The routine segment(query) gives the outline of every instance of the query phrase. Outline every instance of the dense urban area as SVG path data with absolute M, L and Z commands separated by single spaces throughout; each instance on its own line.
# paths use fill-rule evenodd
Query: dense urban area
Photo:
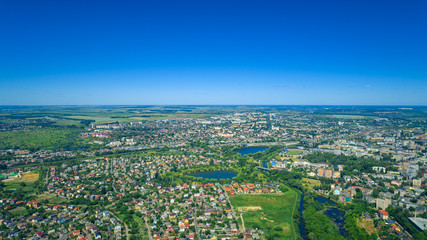
M 209 106 L 37 107 L 12 107 L 2 106 L 0 112 L 0 239 L 266 239 L 427 239 L 427 131 L 427 107 L 418 107 L 260 106 Z

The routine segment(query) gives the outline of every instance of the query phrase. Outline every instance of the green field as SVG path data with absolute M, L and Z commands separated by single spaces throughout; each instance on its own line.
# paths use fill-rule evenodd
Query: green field
M 68 127 L 72 126 L 79 127 L 87 126 L 89 120 L 98 124 L 116 122 L 126 122 L 147 121 L 182 118 L 205 118 L 218 115 L 227 112 L 234 112 L 234 109 L 224 108 L 201 107 L 181 106 L 40 106 L 31 108 L 18 108 L 10 107 L 0 108 L 0 121 L 9 122 L 16 120 L 32 120 L 42 122 L 53 126 Z
M 11 210 L 9 210 L 9 212 L 16 216 L 21 216 L 27 212 L 25 211 L 27 211 L 25 207 L 17 207 Z
M 48 193 L 45 193 L 37 195 L 36 199 L 40 201 L 47 200 L 51 204 L 61 204 L 65 202 L 66 204 L 68 201 L 68 199 L 60 197 L 57 197 L 56 195 Z
M 370 119 L 374 118 L 373 116 L 357 115 L 325 115 L 325 117 L 335 118 L 342 119 Z
M 317 187 L 321 186 L 321 181 L 313 179 L 305 178 L 303 178 L 301 182 L 303 186 L 309 188 L 309 189 L 313 189 L 316 185 Z
M 79 133 L 79 130 L 75 129 L 67 129 L 63 128 L 59 129 L 53 128 L 48 129 L 41 129 L 21 130 L 6 132 L 0 132 L 0 149 L 12 149 L 16 148 L 23 149 L 29 149 L 33 148 L 38 149 L 54 149 L 69 148 L 75 144 L 75 140 Z
M 96 124 L 115 122 L 135 122 L 144 120 L 148 121 L 161 120 L 169 119 L 190 118 L 204 118 L 209 117 L 214 115 L 202 114 L 189 114 L 185 113 L 181 114 L 157 114 L 148 113 L 144 114 L 140 114 L 136 115 L 134 114 L 130 115 L 126 114 L 121 117 L 115 116 L 110 117 L 108 116 L 102 116 L 98 114 L 88 115 L 84 116 L 84 115 L 69 116 L 69 118 L 77 119 L 90 120 L 94 120 Z
M 298 155 L 302 152 L 296 151 L 290 151 L 285 154 L 289 155 Z
M 290 189 L 290 190 L 281 195 L 271 194 L 249 195 L 239 195 L 229 198 L 233 206 L 237 216 L 243 213 L 244 224 L 246 229 L 255 228 L 262 229 L 267 236 L 271 236 L 275 238 L 286 239 L 298 239 L 299 235 L 298 224 L 293 219 L 293 214 L 298 211 L 299 194 L 294 190 Z
M 4 182 L 5 185 L 4 190 L 9 191 L 15 191 L 20 190 L 23 192 L 28 193 L 32 193 L 34 190 L 33 184 L 31 183 L 23 185 L 17 182 Z

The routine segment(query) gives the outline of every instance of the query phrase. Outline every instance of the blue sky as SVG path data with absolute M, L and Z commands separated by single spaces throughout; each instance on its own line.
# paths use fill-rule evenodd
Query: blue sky
M 178 1 L 154 0 L 150 1 L 3 1 L 0 5 L 0 105 L 21 105 L 116 104 L 147 105 L 158 104 L 204 104 L 351 105 L 427 105 L 427 1 L 229 1 L 216 0 Z

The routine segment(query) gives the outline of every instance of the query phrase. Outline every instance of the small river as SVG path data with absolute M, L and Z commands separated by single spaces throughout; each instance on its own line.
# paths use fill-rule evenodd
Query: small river
M 305 224 L 303 220 L 304 201 L 304 192 L 302 192 L 300 201 L 299 212 L 300 213 L 299 226 L 300 234 L 303 239 L 304 240 L 308 240 Z
M 263 163 L 262 164 L 264 168 L 268 168 L 267 161 L 265 160 L 261 162 Z
M 323 213 L 332 220 L 339 229 L 340 235 L 348 238 L 348 234 L 345 228 L 345 211 L 340 210 L 336 207 L 330 207 L 336 205 L 335 202 L 327 198 L 321 196 L 317 196 L 315 200 L 320 203 L 330 205 Z M 230 179 L 237 175 L 231 172 L 224 173 L 217 171 L 214 172 L 207 172 L 195 174 L 189 174 L 192 176 L 198 177 L 218 179 L 225 178 Z M 299 209 L 300 216 L 299 223 L 299 228 L 302 239 L 308 240 L 305 224 L 303 220 L 304 202 L 304 192 L 302 192 L 301 197 Z M 268 147 L 248 147 L 240 149 L 234 151 L 240 153 L 242 157 L 248 154 L 253 154 L 258 152 L 262 152 L 268 149 Z M 263 168 L 268 168 L 267 161 L 262 161 Z M 221 177 L 224 176 L 228 176 L 227 174 L 232 177 Z

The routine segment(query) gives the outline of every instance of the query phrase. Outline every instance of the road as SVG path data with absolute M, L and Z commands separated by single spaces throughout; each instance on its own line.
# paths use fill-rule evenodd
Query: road
M 240 146 L 245 145 L 245 147 L 265 146 L 281 145 L 285 144 L 287 143 L 282 142 L 271 142 L 253 143 L 249 143 L 243 142 L 241 143 L 227 143 L 215 144 L 209 145 L 209 147 L 226 146 Z
M 224 192 L 228 202 L 231 208 L 231 211 L 234 218 L 237 222 L 239 222 L 236 214 L 235 213 L 234 208 L 229 199 L 228 193 L 226 192 L 224 187 L 222 187 L 222 188 Z M 243 227 L 242 225 L 243 235 L 245 232 L 244 222 L 243 220 L 242 213 L 240 216 L 242 221 Z
M 199 240 L 201 240 L 201 239 L 198 226 L 197 217 L 196 211 L 197 207 L 194 207 L 193 212 L 194 216 L 194 220 L 196 235 Z M 193 201 L 194 203 L 194 200 Z
M 144 217 L 145 226 L 146 226 L 148 232 L 149 240 L 152 240 L 152 237 L 150 228 L 148 224 L 147 219 L 148 218 Z
M 111 215 L 112 215 L 119 221 L 123 223 L 125 227 L 126 240 L 129 240 L 130 239 L 129 234 L 129 232 L 127 224 L 111 212 L 110 211 Z
M 50 170 L 52 169 L 48 168 L 48 170 L 46 172 L 45 182 L 46 188 L 48 185 L 49 178 L 50 174 Z
M 236 215 L 233 207 L 229 199 L 229 198 L 228 194 L 225 190 L 223 186 L 222 188 L 226 196 L 228 202 L 231 208 L 232 214 L 236 221 L 237 220 L 238 220 L 237 216 Z
M 115 202 L 111 203 L 111 204 L 106 206 L 105 208 L 107 208 L 107 209 L 115 205 L 117 203 Z
M 109 169 L 112 181 L 112 185 L 114 192 L 118 192 L 117 191 L 115 187 L 115 179 L 113 173 L 113 161 L 109 159 L 108 161 Z

